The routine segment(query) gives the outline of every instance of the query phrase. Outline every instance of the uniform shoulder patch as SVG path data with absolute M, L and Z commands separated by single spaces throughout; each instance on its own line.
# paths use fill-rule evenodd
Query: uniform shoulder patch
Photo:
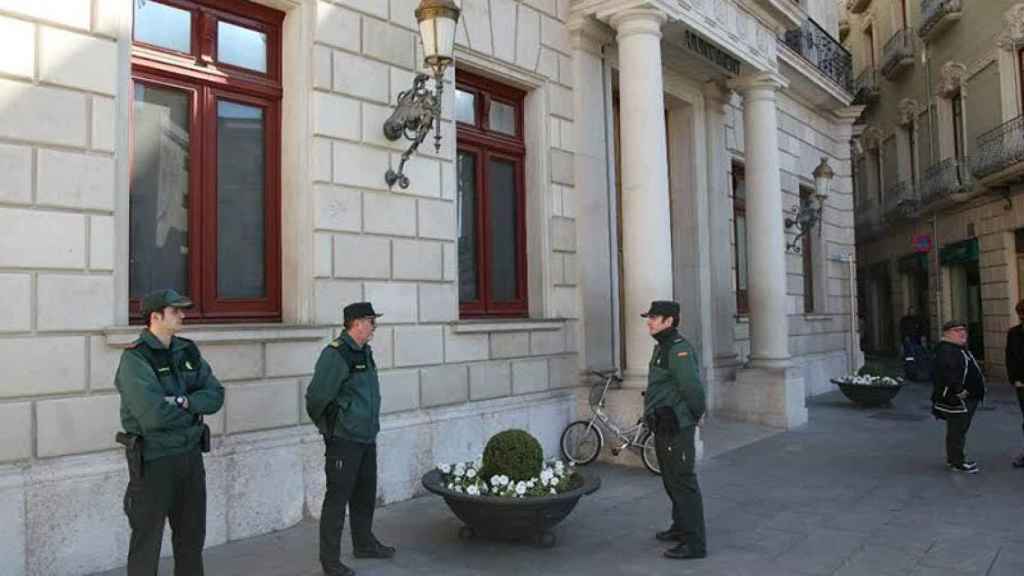
M 684 351 L 677 353 L 677 357 L 686 357 L 690 354 L 688 352 Z
M 339 347 L 341 343 L 340 340 L 334 340 L 330 342 L 329 345 L 330 346 L 334 348 L 338 348 Z

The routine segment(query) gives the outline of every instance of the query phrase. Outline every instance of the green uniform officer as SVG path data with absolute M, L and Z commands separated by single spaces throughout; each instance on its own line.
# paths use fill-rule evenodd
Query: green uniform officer
M 381 402 L 378 378 L 370 344 L 378 316 L 369 302 L 349 304 L 343 309 L 344 332 L 322 351 L 306 393 L 306 410 L 324 437 L 326 449 L 325 458 L 326 492 L 322 507 L 320 522 L 319 555 L 324 573 L 328 576 L 351 576 L 354 572 L 340 561 L 340 544 L 344 525 L 346 504 L 349 510 L 353 553 L 356 558 L 389 558 L 395 555 L 395 549 L 380 543 L 371 531 L 376 498 L 377 478 L 376 438 L 380 428 L 379 418 Z
M 138 339 L 123 352 L 114 383 L 121 396 L 120 416 L 124 431 L 116 439 L 127 447 L 130 477 L 124 500 L 124 507 L 131 529 L 127 569 L 127 576 L 155 576 L 157 572 L 165 520 L 171 525 L 174 560 L 174 575 L 179 576 L 203 576 L 202 552 L 205 539 L 206 517 L 205 472 L 201 452 L 209 450 L 209 431 L 201 416 L 215 413 L 223 406 L 223 388 L 193 342 L 176 336 L 185 315 L 182 309 L 191 306 L 191 302 L 173 290 L 161 290 L 145 296 L 141 307 L 148 324 Z
M 677 332 L 680 308 L 678 303 L 671 301 L 653 301 L 649 310 L 641 316 L 647 318 L 648 331 L 657 341 L 649 366 L 648 387 L 645 396 L 645 417 L 655 433 L 656 449 L 664 486 L 672 502 L 672 527 L 656 534 L 657 540 L 679 542 L 676 546 L 666 551 L 664 556 L 677 559 L 704 558 L 706 554 L 705 528 L 702 498 L 695 471 L 695 430 L 705 411 L 705 394 L 700 379 L 699 363 L 695 348 Z

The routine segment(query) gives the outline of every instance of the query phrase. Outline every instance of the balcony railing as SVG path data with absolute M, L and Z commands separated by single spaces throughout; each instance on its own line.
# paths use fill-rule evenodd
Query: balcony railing
M 917 192 L 912 180 L 905 180 L 892 186 L 885 191 L 884 200 L 884 214 L 886 219 L 892 221 L 906 218 L 912 215 L 917 206 L 918 202 Z
M 926 170 L 921 183 L 920 194 L 922 206 L 957 194 L 969 192 L 973 187 L 974 182 L 970 171 L 968 159 L 950 158 L 930 167 Z
M 867 68 L 858 76 L 854 84 L 853 92 L 855 102 L 860 103 L 866 103 L 871 102 L 877 99 L 879 95 L 879 71 L 875 68 Z
M 995 176 L 997 180 L 1003 180 L 998 176 L 1003 175 L 1014 176 L 1015 168 L 1024 169 L 1024 114 L 999 126 L 979 136 L 977 142 L 972 169 L 973 175 L 980 180 Z
M 921 0 L 921 22 L 918 31 L 919 36 L 925 38 L 940 30 L 953 21 L 959 19 L 962 9 L 962 0 Z
M 862 13 L 870 4 L 872 0 L 847 0 L 846 5 L 848 11 L 855 14 Z
M 891 79 L 896 76 L 898 72 L 904 68 L 913 64 L 914 49 L 912 29 L 904 28 L 893 35 L 885 45 L 883 49 L 881 73 L 887 78 Z
M 784 43 L 790 48 L 799 54 L 846 91 L 851 91 L 852 67 L 852 56 L 840 43 L 812 19 L 806 19 L 800 28 L 787 31 L 784 37 Z

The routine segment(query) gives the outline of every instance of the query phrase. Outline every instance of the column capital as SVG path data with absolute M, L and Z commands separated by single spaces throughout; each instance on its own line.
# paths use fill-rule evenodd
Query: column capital
M 863 111 L 867 107 L 864 105 L 854 105 L 832 111 L 838 123 L 843 125 L 852 126 L 860 117 Z
M 609 23 L 617 32 L 617 39 L 637 34 L 643 34 L 661 37 L 661 27 L 667 20 L 667 16 L 663 11 L 652 8 L 637 8 L 620 11 L 610 16 Z
M 706 108 L 714 110 L 718 112 L 724 112 L 730 101 L 733 91 L 724 82 L 713 80 L 705 83 L 703 87 L 703 93 Z
M 782 75 L 775 72 L 760 72 L 755 74 L 745 75 L 729 81 L 728 86 L 732 89 L 740 93 L 746 98 L 759 93 L 766 97 L 770 91 L 772 98 L 775 92 L 788 86 L 788 82 Z
M 593 53 L 600 54 L 602 46 L 612 43 L 615 36 L 613 31 L 594 17 L 581 14 L 573 13 L 566 24 L 566 26 L 570 32 L 570 44 L 573 49 L 585 50 Z

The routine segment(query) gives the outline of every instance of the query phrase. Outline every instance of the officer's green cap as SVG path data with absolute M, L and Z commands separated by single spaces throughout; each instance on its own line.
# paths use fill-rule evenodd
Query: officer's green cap
M 680 310 L 680 304 L 674 301 L 657 300 L 652 302 L 649 310 L 641 315 L 643 317 L 655 316 L 674 317 L 679 316 Z
M 367 302 L 358 302 L 344 306 L 343 313 L 343 318 L 345 322 L 361 318 L 374 317 L 374 318 L 382 316 L 381 314 L 377 314 L 374 310 L 371 303 Z
M 148 317 L 149 314 L 155 312 L 162 312 L 166 307 L 183 308 L 188 308 L 193 305 L 192 301 L 172 289 L 165 289 L 152 292 L 146 295 L 143 299 L 141 305 L 141 310 L 144 317 Z
M 968 326 L 965 322 L 958 320 L 952 320 L 944 323 L 942 327 L 942 331 L 945 332 L 957 328 L 965 328 Z

